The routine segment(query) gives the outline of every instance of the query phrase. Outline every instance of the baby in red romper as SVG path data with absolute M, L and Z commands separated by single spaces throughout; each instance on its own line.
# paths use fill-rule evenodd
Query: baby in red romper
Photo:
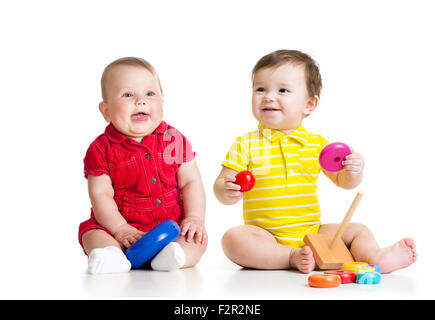
M 195 155 L 189 142 L 178 130 L 163 121 L 163 95 L 159 79 L 153 67 L 146 61 L 139 58 L 129 57 L 116 60 L 106 67 L 101 78 L 102 96 L 103 100 L 99 105 L 99 109 L 105 119 L 109 124 L 102 135 L 96 138 L 88 148 L 84 161 L 84 174 L 88 181 L 88 190 L 92 206 L 90 219 L 81 223 L 79 229 L 79 241 L 88 257 L 88 272 L 92 274 L 105 273 L 128 272 L 132 266 L 123 252 L 147 232 L 163 221 L 171 219 L 180 224 L 180 237 L 169 244 L 152 259 L 151 266 L 154 270 L 166 271 L 193 266 L 199 261 L 207 246 L 207 235 L 204 224 L 205 212 L 205 194 L 199 171 L 195 161 Z

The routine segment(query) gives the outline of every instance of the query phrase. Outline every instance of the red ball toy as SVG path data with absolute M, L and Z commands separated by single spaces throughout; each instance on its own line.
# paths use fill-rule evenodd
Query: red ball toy
M 242 192 L 246 192 L 250 190 L 254 187 L 255 182 L 255 178 L 253 174 L 249 171 L 241 171 L 236 175 L 236 179 L 235 184 L 236 184 L 240 185 L 241 189 L 239 190 Z

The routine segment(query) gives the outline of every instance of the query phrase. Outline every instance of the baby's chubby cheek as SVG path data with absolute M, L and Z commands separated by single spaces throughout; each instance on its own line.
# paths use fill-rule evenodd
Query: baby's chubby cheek
M 160 124 L 160 123 L 163 119 L 163 108 L 161 105 L 157 107 L 152 109 L 150 113 L 150 117 L 152 121 L 158 125 Z

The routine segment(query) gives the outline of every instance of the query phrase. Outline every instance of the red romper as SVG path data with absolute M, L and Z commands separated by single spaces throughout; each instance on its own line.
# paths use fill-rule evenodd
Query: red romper
M 178 187 L 176 176 L 178 168 L 182 163 L 192 161 L 195 156 L 190 143 L 178 130 L 162 121 L 153 133 L 144 137 L 141 143 L 125 136 L 115 129 L 112 123 L 107 126 L 104 133 L 95 139 L 89 147 L 84 160 L 84 174 L 86 178 L 90 174 L 96 176 L 107 174 L 111 179 L 114 190 L 114 198 L 119 211 L 129 224 L 142 231 L 147 232 L 161 222 L 170 219 L 180 223 L 183 217 L 182 199 Z M 106 228 L 98 224 L 91 208 L 91 217 L 79 225 L 79 241 L 82 246 L 82 235 L 92 229 L 101 229 L 111 234 Z

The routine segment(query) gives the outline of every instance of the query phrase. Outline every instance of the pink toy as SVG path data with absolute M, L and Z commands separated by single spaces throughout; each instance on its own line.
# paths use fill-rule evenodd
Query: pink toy
M 342 162 L 345 160 L 346 156 L 352 153 L 350 148 L 344 143 L 336 142 L 337 143 L 332 143 L 323 148 L 319 156 L 319 161 L 321 166 L 327 171 L 334 172 L 342 170 L 343 166 Z

